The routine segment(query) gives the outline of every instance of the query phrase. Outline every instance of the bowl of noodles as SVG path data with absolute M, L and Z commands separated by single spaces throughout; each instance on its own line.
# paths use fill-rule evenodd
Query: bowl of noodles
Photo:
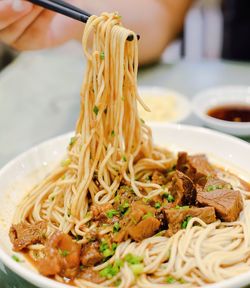
M 65 287 L 93 288 L 116 287 L 124 288 L 135 287 L 200 287 L 208 285 L 212 287 L 235 287 L 249 283 L 250 253 L 249 233 L 250 229 L 250 187 L 249 164 L 250 146 L 241 140 L 205 129 L 173 124 L 148 124 L 140 119 L 138 105 L 150 111 L 137 90 L 138 44 L 137 34 L 122 26 L 120 16 L 116 13 L 104 13 L 100 16 L 91 16 L 86 24 L 83 39 L 83 50 L 87 59 L 87 66 L 81 92 L 80 113 L 74 133 L 53 139 L 34 148 L 10 162 L 0 172 L 1 199 L 0 204 L 0 260 L 13 271 L 37 286 L 46 288 Z M 90 35 L 93 40 L 90 48 L 88 42 Z
M 155 235 L 139 243 L 131 242 L 130 252 L 134 255 L 139 255 L 144 258 L 144 270 L 155 268 L 150 271 L 135 277 L 137 285 L 133 287 L 180 287 L 196 287 L 206 279 L 211 279 L 210 287 L 240 287 L 249 283 L 249 265 L 247 261 L 249 246 L 244 248 L 243 237 L 248 242 L 248 233 L 244 234 L 244 230 L 249 228 L 249 222 L 245 217 L 250 215 L 250 203 L 247 199 L 238 221 L 228 223 L 228 227 L 224 227 L 225 232 L 219 230 L 223 227 L 208 227 L 212 224 L 202 227 L 207 234 L 194 238 L 191 226 L 181 230 L 186 233 L 174 240 L 179 242 L 177 246 L 172 246 L 170 261 L 171 268 L 165 275 L 162 271 L 162 265 L 169 263 L 166 259 L 162 261 L 162 255 L 169 246 L 170 238 Z M 26 254 L 13 251 L 9 238 L 9 231 L 16 209 L 25 195 L 60 163 L 65 151 L 65 147 L 69 144 L 73 134 L 70 133 L 45 142 L 23 154 L 6 165 L 0 172 L 1 197 L 0 206 L 0 260 L 14 272 L 39 287 L 69 287 L 67 283 L 59 283 L 54 280 L 39 275 L 34 264 Z M 155 143 L 168 148 L 175 153 L 179 151 L 187 151 L 191 154 L 205 153 L 210 161 L 216 166 L 224 168 L 225 175 L 229 171 L 249 182 L 250 178 L 249 160 L 246 156 L 250 151 L 249 144 L 230 136 L 202 128 L 174 124 L 156 125 L 152 127 Z M 234 251 L 238 253 L 236 261 L 231 267 L 224 265 L 228 261 L 227 254 L 229 258 L 233 256 Z M 109 285 L 95 284 L 80 284 L 81 279 L 77 287 L 109 287 Z M 200 272 L 190 277 L 190 272 L 185 272 L 185 265 L 193 266 L 192 270 Z M 148 281 L 154 275 L 154 271 L 161 271 L 162 275 Z M 239 186 L 238 180 L 232 177 L 232 185 Z M 126 271 L 122 272 L 125 277 L 132 276 Z M 187 239 L 187 249 L 183 245 L 182 241 Z M 214 236 L 217 228 L 219 232 L 218 239 Z M 120 253 L 125 253 L 129 247 L 123 248 Z M 238 242 L 242 242 L 242 247 L 238 246 Z M 194 247 L 199 244 L 199 249 Z M 182 279 L 181 283 L 176 280 Z M 184 281 L 188 278 L 190 282 Z

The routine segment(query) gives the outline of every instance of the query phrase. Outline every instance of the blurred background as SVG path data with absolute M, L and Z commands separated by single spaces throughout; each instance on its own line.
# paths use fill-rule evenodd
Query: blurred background
M 222 55 L 222 44 L 225 31 L 223 25 L 223 14 L 227 13 L 223 9 L 223 4 L 221 0 L 201 0 L 195 2 L 187 14 L 183 31 L 179 38 L 174 41 L 173 43 L 168 46 L 162 56 L 162 60 L 166 63 L 171 63 L 183 58 L 190 60 L 198 60 L 204 58 L 220 58 Z M 0 43 L 0 70 L 11 62 L 18 54 L 17 52 Z M 76 49 L 72 48 L 72 54 Z M 229 2 L 232 0 L 224 0 Z

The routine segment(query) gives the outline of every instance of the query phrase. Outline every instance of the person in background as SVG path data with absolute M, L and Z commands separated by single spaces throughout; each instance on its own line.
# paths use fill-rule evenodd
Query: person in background
M 176 36 L 182 28 L 186 12 L 192 3 L 192 0 L 107 0 L 71 0 L 69 2 L 93 14 L 99 15 L 103 11 L 111 12 L 117 10 L 122 17 L 122 21 L 124 25 L 139 34 L 142 38 L 139 42 L 140 56 L 140 63 L 147 64 L 157 60 L 165 48 Z M 44 9 L 34 5 L 26 1 L 19 0 L 19 3 L 14 0 L 0 0 L 0 41 L 1 41 L 19 50 L 30 50 L 54 47 L 73 39 L 81 41 L 83 29 L 83 24 L 77 21 Z
M 124 1 L 110 0 L 70 0 L 71 3 L 93 14 L 99 14 L 103 11 L 118 11 L 122 17 L 122 21 L 124 25 L 139 34 L 142 38 L 139 42 L 140 56 L 140 64 L 146 64 L 151 63 L 159 59 L 166 46 L 175 39 L 182 29 L 186 13 L 194 1 L 190 0 L 128 0 Z M 0 41 L 1 41 L 19 50 L 30 50 L 54 47 L 73 39 L 81 40 L 83 28 L 83 24 L 76 21 L 34 5 L 26 1 L 18 0 L 0 0 Z M 224 19 L 224 29 L 222 57 L 227 59 L 242 60 L 250 60 L 250 0 L 223 0 L 222 8 Z

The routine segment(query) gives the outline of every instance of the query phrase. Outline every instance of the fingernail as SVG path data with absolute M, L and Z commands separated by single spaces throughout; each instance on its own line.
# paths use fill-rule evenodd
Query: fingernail
M 12 7 L 13 11 L 17 12 L 21 12 L 26 10 L 31 9 L 32 5 L 31 3 L 24 1 L 17 0 L 13 0 L 12 5 Z

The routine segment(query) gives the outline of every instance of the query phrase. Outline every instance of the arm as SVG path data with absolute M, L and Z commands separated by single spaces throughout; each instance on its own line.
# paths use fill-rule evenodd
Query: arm
M 183 24 L 185 14 L 193 0 L 71 0 L 72 3 L 81 7 L 85 10 L 97 15 L 104 11 L 117 11 L 122 17 L 123 24 L 140 35 L 141 39 L 139 43 L 140 55 L 140 60 L 141 64 L 149 63 L 158 59 L 164 49 L 176 36 L 179 32 Z M 20 50 L 35 49 L 50 47 L 59 45 L 71 39 L 81 39 L 83 26 L 82 24 L 70 19 L 25 2 L 26 8 L 21 11 L 16 12 L 12 10 L 8 0 L 3 0 L 0 4 L 0 40 Z

